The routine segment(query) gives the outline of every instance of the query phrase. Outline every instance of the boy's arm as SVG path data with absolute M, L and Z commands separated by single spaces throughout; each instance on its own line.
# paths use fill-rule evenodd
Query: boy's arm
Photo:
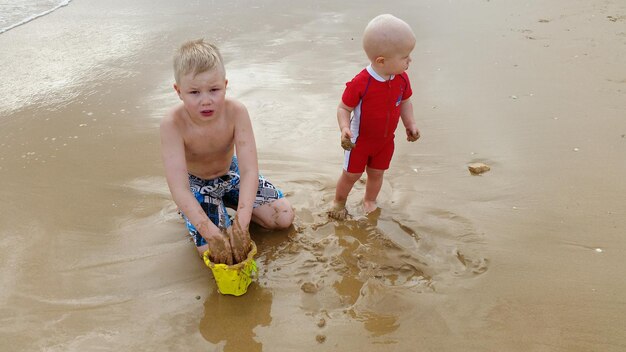
M 337 113 L 337 118 L 341 134 L 341 143 L 342 147 L 346 150 L 351 150 L 353 146 L 351 139 L 353 136 L 350 129 L 350 118 L 351 114 L 354 109 L 348 106 L 342 101 L 338 104 Z
M 406 131 L 407 141 L 413 142 L 420 138 L 420 134 L 419 130 L 416 126 L 414 118 L 413 106 L 409 97 L 401 102 L 401 118 Z
M 208 242 L 212 260 L 216 263 L 221 263 L 232 264 L 232 254 L 228 240 L 210 220 L 189 188 L 189 183 L 185 158 L 184 141 L 171 116 L 169 116 L 162 121 L 160 128 L 161 138 L 161 152 L 167 181 L 170 192 L 174 201 L 200 234 Z
M 250 236 L 248 230 L 252 215 L 253 207 L 259 185 L 257 152 L 254 134 L 251 121 L 247 110 L 243 104 L 235 102 L 233 108 L 233 115 L 235 121 L 234 136 L 234 143 L 239 166 L 240 180 L 240 184 L 238 206 L 236 214 L 236 223 L 233 227 L 231 233 L 231 245 L 236 262 L 244 261 L 249 251 L 250 241 Z
M 240 224 L 244 229 L 248 227 L 251 219 L 254 202 L 258 188 L 258 165 L 257 152 L 254 134 L 250 118 L 247 109 L 241 103 L 237 103 L 234 107 L 235 113 L 235 121 L 234 140 L 240 175 L 240 187 L 237 214 Z

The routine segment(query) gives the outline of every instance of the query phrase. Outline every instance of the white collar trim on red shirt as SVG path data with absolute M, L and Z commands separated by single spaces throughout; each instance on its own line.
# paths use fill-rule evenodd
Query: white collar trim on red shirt
M 371 64 L 367 66 L 366 69 L 370 75 L 376 79 L 378 81 L 383 82 L 388 81 L 381 76 L 373 69 Z M 391 75 L 389 78 L 389 80 L 393 80 L 395 76 L 396 75 Z

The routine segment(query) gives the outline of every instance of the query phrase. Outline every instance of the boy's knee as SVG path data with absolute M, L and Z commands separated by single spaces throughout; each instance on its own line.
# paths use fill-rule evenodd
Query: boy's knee
M 276 212 L 274 218 L 273 216 L 273 220 L 274 229 L 285 229 L 291 226 L 295 217 L 294 211 L 290 204 L 286 200 L 276 205 L 275 210 Z
M 276 200 L 257 209 L 256 213 L 254 213 L 256 223 L 267 229 L 274 230 L 284 229 L 288 228 L 292 225 L 295 215 L 294 211 L 289 202 L 284 198 Z
M 366 170 L 368 177 L 382 177 L 385 171 L 386 170 L 381 169 L 377 169 L 371 168 L 368 167 Z

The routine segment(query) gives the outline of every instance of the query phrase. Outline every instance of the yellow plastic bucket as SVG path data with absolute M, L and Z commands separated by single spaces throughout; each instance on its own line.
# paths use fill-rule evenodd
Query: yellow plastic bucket
M 219 264 L 215 264 L 210 261 L 209 256 L 209 250 L 205 251 L 203 255 L 203 259 L 206 265 L 211 269 L 217 285 L 218 291 L 222 294 L 226 294 L 240 296 L 246 293 L 249 286 L 257 272 L 257 265 L 254 258 L 257 252 L 257 248 L 255 243 L 251 240 L 251 249 L 245 261 L 233 265 Z

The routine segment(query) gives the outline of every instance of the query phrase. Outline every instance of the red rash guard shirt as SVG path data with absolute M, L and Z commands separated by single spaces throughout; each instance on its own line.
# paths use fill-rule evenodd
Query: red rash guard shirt
M 344 104 L 354 109 L 351 119 L 350 127 L 353 135 L 353 142 L 358 143 L 359 139 L 371 140 L 375 139 L 392 138 L 400 118 L 400 106 L 402 101 L 408 99 L 412 94 L 409 78 L 405 71 L 399 75 L 391 76 L 389 80 L 385 80 L 375 72 L 369 65 L 347 83 L 342 98 Z

